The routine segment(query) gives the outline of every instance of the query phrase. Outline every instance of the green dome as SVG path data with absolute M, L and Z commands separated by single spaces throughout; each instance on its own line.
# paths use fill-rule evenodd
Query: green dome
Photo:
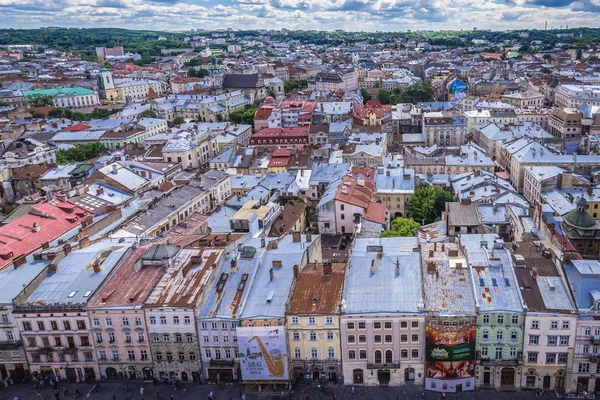
M 577 208 L 571 211 L 565 215 L 563 219 L 567 224 L 576 228 L 590 229 L 596 227 L 596 221 L 590 213 L 586 210 L 587 202 L 583 197 L 579 197 L 576 202 Z

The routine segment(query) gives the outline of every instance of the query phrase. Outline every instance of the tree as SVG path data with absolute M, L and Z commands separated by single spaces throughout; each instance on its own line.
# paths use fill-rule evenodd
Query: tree
M 422 185 L 416 189 L 414 193 L 410 198 L 407 207 L 409 216 L 417 221 L 422 221 L 426 224 L 434 222 L 441 216 L 441 212 L 445 209 L 445 203 L 450 202 L 454 200 L 450 192 L 436 187 L 426 185 Z
M 246 105 L 243 109 L 239 109 L 229 113 L 229 120 L 236 124 L 240 124 L 253 125 L 254 121 L 254 116 L 256 112 L 256 108 L 250 105 Z
M 188 71 L 188 77 L 195 77 L 202 78 L 209 75 L 209 71 L 205 69 L 202 68 L 198 69 L 190 68 Z
M 32 94 L 34 95 L 27 96 L 27 105 L 30 107 L 37 107 L 48 106 L 53 105 L 53 97 L 49 95 L 37 94 Z
M 142 118 L 158 118 L 156 112 L 150 109 L 147 109 L 139 114 L 138 116 Z
M 583 51 L 582 48 L 577 48 L 576 54 L 576 58 L 577 60 L 581 60 L 583 55 Z
M 391 225 L 391 229 L 384 231 L 381 235 L 381 237 L 406 237 L 415 236 L 416 230 L 421 228 L 420 224 L 411 218 L 398 217 L 392 221 Z
M 68 149 L 60 149 L 57 154 L 56 162 L 59 164 L 67 164 L 72 162 L 81 161 L 86 161 L 96 157 L 102 153 L 107 151 L 107 147 L 98 142 L 92 142 L 88 143 L 80 144 Z
M 366 103 L 370 98 L 370 96 L 366 89 L 362 88 L 360 90 L 361 95 L 363 99 L 363 104 L 367 104 Z
M 170 125 L 178 127 L 185 122 L 184 118 L 180 117 L 175 117 Z
M 378 101 L 382 104 L 390 104 L 391 98 L 391 93 L 387 90 L 383 89 L 379 89 L 377 97 Z
M 404 88 L 394 88 L 394 98 L 398 99 L 401 103 L 408 103 L 429 102 L 434 100 L 434 91 L 432 86 L 424 82 L 418 82 L 414 84 Z
M 30 115 L 31 113 L 32 118 L 36 119 L 41 118 L 45 118 L 45 115 L 43 113 L 36 111 L 31 111 Z
M 547 67 L 544 67 L 539 71 L 543 74 L 549 74 L 553 71 L 551 69 Z
M 284 89 L 285 93 L 288 93 L 293 91 L 299 88 L 300 86 L 298 82 L 294 81 L 288 81 L 284 82 Z

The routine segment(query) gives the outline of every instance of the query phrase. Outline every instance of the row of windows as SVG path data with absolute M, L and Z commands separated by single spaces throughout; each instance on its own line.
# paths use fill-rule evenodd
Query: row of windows
M 110 354 L 112 355 L 111 360 L 116 361 L 121 360 L 120 354 L 118 350 L 112 350 Z M 146 350 L 139 350 L 139 360 L 146 361 L 148 360 L 148 354 Z M 136 359 L 136 354 L 135 350 L 128 350 L 126 359 L 131 361 Z M 103 350 L 98 351 L 99 360 L 104 361 L 108 360 L 107 355 L 107 351 Z
M 61 336 L 56 336 L 53 338 L 53 342 L 51 345 L 50 337 L 45 336 L 41 338 L 41 347 L 49 347 L 52 345 L 58 347 L 67 346 L 74 349 L 77 345 L 75 341 L 75 337 L 71 336 L 66 336 L 66 344 Z M 28 347 L 36 347 L 40 346 L 37 337 L 26 337 Z M 90 346 L 89 336 L 79 336 L 79 346 Z
M 210 329 L 215 330 L 219 329 L 219 323 L 215 322 L 207 323 L 209 322 L 201 322 L 201 326 L 202 330 L 208 330 L 210 325 Z M 220 325 L 221 330 L 236 330 L 237 326 L 235 322 L 221 322 Z
M 149 323 L 153 325 L 157 323 L 157 321 L 156 316 L 152 315 L 150 316 L 149 317 Z M 173 316 L 171 322 L 173 324 L 180 324 L 180 317 L 178 316 Z M 183 319 L 183 323 L 186 324 L 191 324 L 191 320 L 190 316 L 185 315 Z M 167 324 L 167 317 L 165 316 L 159 316 L 159 320 L 160 324 Z
M 130 323 L 129 318 L 125 317 L 122 318 L 121 319 L 121 326 L 125 327 L 130 326 L 131 326 Z M 135 317 L 133 321 L 135 327 L 140 327 L 143 325 L 142 320 L 140 317 Z M 93 328 L 94 327 L 101 327 L 100 319 L 96 318 L 95 317 L 92 321 Z M 113 325 L 112 318 L 105 318 L 105 327 L 113 327 Z
M 160 362 L 164 360 L 169 361 L 173 361 L 173 353 L 171 352 L 167 352 L 165 353 L 165 357 L 163 359 L 163 353 L 161 352 L 157 352 L 156 355 L 156 361 Z M 189 351 L 188 356 L 187 360 L 194 361 L 198 358 L 196 358 L 196 353 L 194 352 L 190 352 Z M 185 361 L 186 359 L 186 353 L 184 352 L 178 352 L 178 360 L 181 361 Z
M 562 321 L 562 325 L 558 320 L 552 320 L 550 324 L 550 329 L 554 330 L 558 330 L 560 325 L 560 329 L 565 330 L 571 329 L 570 328 L 570 321 L 566 320 Z M 540 327 L 539 320 L 532 320 L 531 323 L 531 329 L 540 329 Z
M 591 336 L 592 332 L 592 328 L 590 327 L 585 327 L 584 330 L 584 335 L 587 336 Z M 600 327 L 595 327 L 593 331 L 594 332 L 594 336 L 600 336 Z
M 505 316 L 503 315 L 497 315 L 495 319 L 495 323 L 498 324 L 504 324 L 505 320 Z M 491 318 L 489 314 L 486 314 L 482 315 L 482 323 L 485 324 L 489 324 L 491 320 Z M 519 324 L 519 316 L 514 314 L 511 318 L 511 324 L 515 325 Z
M 502 358 L 503 351 L 503 347 L 501 346 L 496 346 L 495 349 L 495 359 L 497 360 L 501 360 Z M 480 349 L 480 353 L 483 359 L 484 358 L 489 358 L 490 356 L 489 350 L 487 346 L 482 346 Z M 509 350 L 509 357 L 514 359 L 517 355 L 517 348 L 512 346 Z
M 373 343 L 377 344 L 381 344 L 383 338 L 383 342 L 388 343 L 393 343 L 393 335 L 390 334 L 386 335 L 381 335 L 375 334 L 377 335 L 373 335 Z M 356 336 L 352 334 L 347 336 L 347 344 L 356 344 Z M 400 343 L 408 343 L 409 335 L 407 334 L 400 334 Z M 419 343 L 419 334 L 411 334 L 410 337 L 412 343 Z M 358 335 L 358 343 L 367 343 L 367 339 L 366 335 Z
M 222 359 L 223 354 L 224 355 L 224 359 L 232 359 L 232 353 L 236 359 L 239 357 L 239 353 L 237 348 L 235 348 L 231 349 L 227 348 L 222 351 L 222 350 L 217 348 L 213 349 L 208 348 L 204 349 L 206 358 L 209 359 L 213 358 L 218 360 Z
M 33 326 L 30 321 L 23 321 L 22 323 L 24 331 L 33 331 Z M 77 320 L 76 325 L 78 330 L 86 330 L 86 320 Z M 71 321 L 67 320 L 62 321 L 62 326 L 63 330 L 72 330 L 71 325 Z M 37 330 L 41 331 L 45 331 L 46 329 L 45 321 L 37 321 Z M 59 330 L 59 325 L 58 321 L 50 321 L 50 330 Z
M 375 350 L 373 354 L 374 362 L 377 363 L 383 363 L 383 356 L 385 355 L 385 363 L 390 363 L 394 362 L 394 354 L 392 350 L 385 350 L 385 354 L 381 350 Z M 367 350 L 362 349 L 358 351 L 358 360 L 367 360 Z M 409 349 L 400 349 L 400 359 L 409 359 Z M 348 350 L 348 360 L 357 360 L 357 350 Z M 410 358 L 415 359 L 419 359 L 419 349 L 411 349 L 410 354 Z
M 310 359 L 315 360 L 319 359 L 319 353 L 317 348 L 311 348 L 310 351 Z M 329 347 L 327 351 L 327 358 L 330 359 L 335 359 L 335 350 L 333 347 Z M 294 358 L 297 359 L 302 359 L 302 353 L 300 348 L 295 348 L 294 351 Z
M 292 318 L 291 316 L 291 324 L 294 325 L 298 325 L 300 322 L 300 317 L 293 316 Z M 333 325 L 333 317 L 331 316 L 326 316 L 325 319 L 325 324 L 328 325 Z M 316 325 L 316 321 L 317 321 L 316 317 L 308 317 L 308 324 L 311 325 Z
M 171 342 L 171 339 L 170 334 L 166 333 L 162 334 L 162 335 L 155 333 L 152 336 L 152 341 L 156 343 L 161 342 L 161 338 L 163 343 L 167 343 Z M 174 334 L 174 342 L 184 342 L 184 336 L 181 334 Z M 189 333 L 185 335 L 185 341 L 188 342 L 193 342 L 194 340 L 193 334 Z
M 548 336 L 547 339 L 547 345 L 550 346 L 568 346 L 570 337 L 568 336 Z M 529 338 L 529 344 L 532 345 L 539 345 L 540 343 L 540 336 L 538 335 L 530 335 Z
M 546 357 L 545 364 L 566 364 L 568 355 L 567 353 L 546 353 Z M 528 352 L 528 363 L 538 363 L 538 352 Z
M 312 341 L 316 341 L 317 339 L 317 333 L 315 332 L 310 332 L 309 335 L 309 340 Z M 300 339 L 300 333 L 298 332 L 293 332 L 292 336 L 294 341 L 299 341 Z M 332 332 L 327 332 L 326 335 L 327 340 L 333 340 L 334 338 L 334 333 Z
M 373 329 L 382 329 L 382 327 L 385 329 L 392 329 L 392 321 L 384 321 L 383 323 L 379 321 L 375 321 L 372 325 L 373 325 Z M 366 322 L 357 322 L 359 323 L 351 322 L 347 322 L 347 330 L 354 330 L 358 325 L 358 330 L 362 330 L 366 329 Z M 404 329 L 408 328 L 408 321 L 400 321 L 400 327 Z M 411 321 L 411 328 L 419 328 L 419 321 Z
M 482 331 L 481 340 L 486 341 L 490 340 L 490 333 L 487 329 L 483 329 Z M 518 339 L 518 333 L 515 329 L 510 332 L 510 341 L 516 342 Z M 503 341 L 504 339 L 504 332 L 501 330 L 497 330 L 495 335 L 497 341 Z
M 95 332 L 95 339 L 97 343 L 104 343 L 104 337 L 102 332 Z M 127 331 L 123 333 L 123 338 L 126 343 L 132 342 L 132 337 L 131 332 Z M 108 332 L 107 336 L 108 342 L 112 344 L 116 342 L 116 337 L 114 332 Z M 143 332 L 137 332 L 137 341 L 141 343 L 145 340 Z
M 223 343 L 228 343 L 231 341 L 230 340 L 229 336 L 226 336 L 220 337 L 217 335 L 213 335 L 212 338 L 212 342 L 215 343 L 219 343 L 220 341 Z M 210 336 L 208 335 L 203 335 L 203 343 L 211 343 Z M 237 343 L 237 337 L 235 334 L 232 338 L 232 343 Z
M 60 352 L 57 357 L 54 357 L 53 353 L 46 354 L 44 360 L 40 354 L 35 353 L 31 355 L 32 362 L 52 362 L 56 361 L 61 362 L 66 362 L 67 360 L 66 356 Z M 84 360 L 88 362 L 94 361 L 92 352 L 84 352 Z M 70 355 L 70 361 L 75 362 L 81 361 L 80 360 L 78 353 Z

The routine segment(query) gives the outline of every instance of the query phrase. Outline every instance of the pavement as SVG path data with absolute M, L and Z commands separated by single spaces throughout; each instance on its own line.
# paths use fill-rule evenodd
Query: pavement
M 258 386 L 238 385 L 219 387 L 212 385 L 182 384 L 176 391 L 170 386 L 162 384 L 154 386 L 150 383 L 135 382 L 130 382 L 131 392 L 127 392 L 127 383 L 117 382 L 109 382 L 101 384 L 101 391 L 97 393 L 91 393 L 92 384 L 66 384 L 69 395 L 60 392 L 59 400 L 74 400 L 74 391 L 77 387 L 82 394 L 80 400 L 198 400 L 207 399 L 210 392 L 214 394 L 213 400 L 240 400 L 240 391 L 245 394 L 247 400 L 279 399 L 283 386 L 277 388 L 261 386 L 259 391 Z M 331 394 L 335 394 L 335 400 L 416 400 L 420 399 L 435 400 L 444 399 L 440 393 L 432 392 L 424 392 L 420 386 L 382 387 L 373 387 L 355 386 L 355 394 L 351 394 L 352 386 L 339 386 L 329 385 L 329 394 L 324 394 L 316 384 L 311 386 L 296 386 L 292 394 L 285 392 L 285 399 L 301 400 L 306 398 L 306 392 L 309 400 L 332 400 Z M 445 399 L 454 400 L 512 400 L 531 399 L 535 398 L 535 391 L 525 391 L 498 392 L 494 390 L 477 390 L 475 391 L 447 394 Z M 25 386 L 17 384 L 6 388 L 0 388 L 0 400 L 11 400 L 18 396 L 23 400 L 36 400 L 41 398 L 36 396 L 32 385 Z M 56 400 L 54 391 L 50 388 L 45 388 L 40 391 L 42 400 Z M 552 393 L 548 393 L 544 398 L 551 399 L 558 398 Z M 144 395 L 140 395 L 140 387 L 144 387 Z

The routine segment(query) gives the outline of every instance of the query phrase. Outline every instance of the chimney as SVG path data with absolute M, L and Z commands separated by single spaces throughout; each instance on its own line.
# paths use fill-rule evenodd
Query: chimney
M 235 269 L 237 265 L 237 261 L 236 259 L 232 259 L 231 262 L 231 269 L 233 270 Z
M 299 276 L 299 268 L 297 264 L 296 263 L 293 267 L 293 271 L 294 277 L 295 278 L 297 279 Z
M 66 242 L 63 248 L 65 253 L 65 256 L 69 254 L 71 251 L 71 245 L 68 241 L 67 244 Z
M 118 166 L 115 162 L 112 166 L 112 172 L 113 174 L 117 174 L 118 172 Z
M 41 249 L 44 250 L 49 248 L 49 243 L 47 240 L 45 243 L 44 241 L 41 245 Z
M 312 240 L 312 236 L 310 231 L 309 231 L 307 232 L 306 233 L 306 242 L 311 242 Z
M 260 243 L 261 243 L 261 247 L 264 248 L 266 243 L 266 241 L 264 237 L 262 237 Z
M 300 232 L 293 232 L 292 236 L 293 238 L 293 243 L 294 241 L 296 243 L 301 242 L 301 236 Z
M 48 268 L 48 273 L 56 273 L 57 271 L 57 265 L 53 263 L 51 263 Z
M 328 262 L 325 262 L 323 265 L 323 275 L 326 276 L 331 276 L 332 274 L 332 263 Z
M 13 265 L 14 269 L 16 269 L 22 265 L 26 263 L 26 257 L 25 255 L 21 255 L 13 260 Z
M 84 237 L 79 240 L 80 247 L 82 249 L 88 246 L 89 244 L 89 237 Z
M 389 170 L 386 171 L 386 176 L 390 176 L 390 174 L 391 174 Z
M 270 250 L 274 250 L 278 248 L 278 242 L 276 241 L 273 241 L 269 242 L 269 248 Z
M 99 186 L 96 192 L 96 195 L 99 196 L 103 194 L 104 192 L 104 188 L 100 186 L 100 188 Z
M 281 268 L 282 266 L 282 260 L 273 260 L 272 262 L 272 266 L 274 267 Z
M 33 224 L 32 231 L 35 232 L 39 232 L 41 228 L 39 224 L 40 223 L 34 222 Z
M 400 262 L 398 258 L 397 257 L 395 269 L 396 276 L 399 276 L 400 274 Z
M 462 200 L 461 198 L 460 204 L 463 205 L 470 205 L 471 203 L 471 199 L 467 198 L 463 198 Z
M 94 273 L 98 273 L 101 272 L 102 268 L 101 270 L 101 265 L 98 263 L 94 263 L 93 268 Z
M 269 271 L 270 277 L 270 281 L 273 281 L 274 277 L 274 269 L 272 268 L 271 267 Z
M 375 259 L 371 260 L 370 273 L 372 275 L 374 275 L 375 271 L 375 264 L 374 266 L 375 260 L 373 260 Z

